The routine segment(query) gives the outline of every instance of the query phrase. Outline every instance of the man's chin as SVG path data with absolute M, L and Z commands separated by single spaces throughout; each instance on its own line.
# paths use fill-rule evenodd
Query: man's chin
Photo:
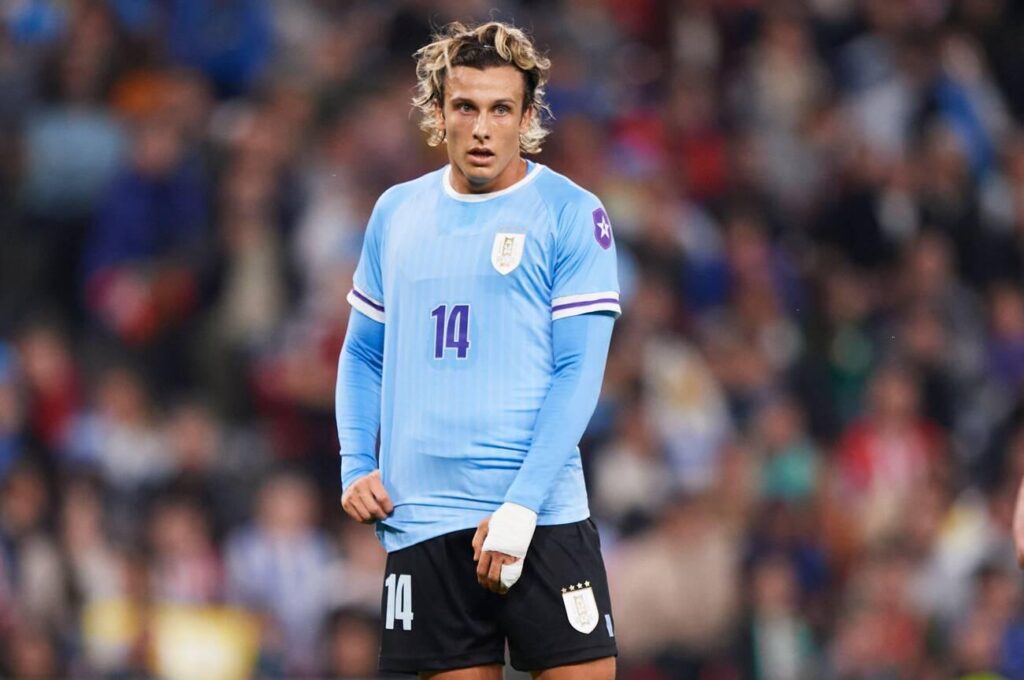
M 457 171 L 471 193 L 488 193 L 493 185 L 497 180 L 500 174 L 493 165 L 486 167 L 479 167 L 469 166 L 458 164 Z M 453 164 L 453 173 L 455 170 L 455 164 Z
M 492 183 L 496 179 L 491 173 L 483 174 L 477 173 L 473 174 L 467 175 L 467 179 L 470 185 L 476 187 L 484 187 Z
M 493 172 L 476 169 L 464 173 L 467 182 L 474 191 L 484 190 L 495 181 L 496 176 Z

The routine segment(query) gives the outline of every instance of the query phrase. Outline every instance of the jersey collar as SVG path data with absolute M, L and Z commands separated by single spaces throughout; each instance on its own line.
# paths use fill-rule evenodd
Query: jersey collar
M 532 181 L 545 166 L 531 161 L 527 161 L 528 166 L 526 175 L 520 180 L 504 189 L 494 192 L 478 194 L 466 194 L 455 191 L 451 184 L 451 165 L 447 166 L 442 176 L 443 188 L 448 196 L 458 201 L 471 203 L 487 201 L 513 192 Z

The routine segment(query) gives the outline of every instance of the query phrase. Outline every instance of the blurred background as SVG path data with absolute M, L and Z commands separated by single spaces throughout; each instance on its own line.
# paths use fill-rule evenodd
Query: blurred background
M 444 151 L 426 147 L 411 110 L 415 50 L 449 19 L 509 19 L 530 30 L 552 59 L 553 134 L 539 160 L 601 196 L 616 228 L 624 300 L 598 408 L 582 446 L 612 584 L 621 679 L 635 680 L 1024 678 L 1024 611 L 1010 533 L 1014 493 L 1024 468 L 1024 12 L 1010 0 L 522 0 L 517 2 L 358 0 L 1 0 L 0 5 L 0 676 L 22 678 L 374 678 L 383 553 L 370 530 L 341 514 L 333 397 L 336 362 L 349 314 L 347 293 L 369 211 L 383 189 L 445 164 Z

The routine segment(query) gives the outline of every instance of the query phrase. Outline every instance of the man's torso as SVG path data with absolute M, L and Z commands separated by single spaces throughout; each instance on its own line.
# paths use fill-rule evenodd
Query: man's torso
M 441 170 L 392 189 L 380 227 L 380 289 L 385 325 L 380 464 L 383 480 L 396 507 L 393 515 L 377 525 L 386 549 L 392 551 L 444 533 L 473 526 L 500 506 L 531 444 L 536 416 L 549 389 L 553 367 L 551 340 L 553 271 L 560 205 L 590 196 L 554 172 L 532 164 L 526 178 L 509 189 L 480 200 L 453 194 Z M 578 451 L 564 468 L 538 518 L 541 524 L 576 522 L 590 516 Z

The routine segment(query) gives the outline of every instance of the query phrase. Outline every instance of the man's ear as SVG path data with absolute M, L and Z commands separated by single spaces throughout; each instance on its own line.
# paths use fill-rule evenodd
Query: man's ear
M 434 110 L 434 115 L 437 127 L 442 132 L 442 139 L 446 139 L 446 131 L 444 114 L 442 104 L 435 99 L 433 104 Z

